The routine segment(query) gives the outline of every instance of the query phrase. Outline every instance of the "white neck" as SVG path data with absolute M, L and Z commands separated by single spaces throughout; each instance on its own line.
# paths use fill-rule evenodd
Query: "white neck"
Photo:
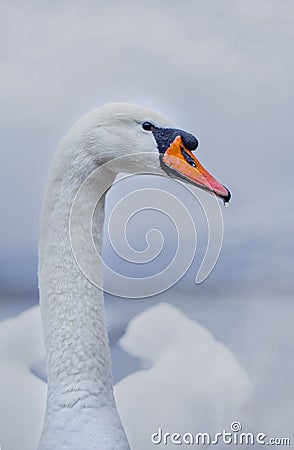
M 41 220 L 41 232 L 39 250 L 39 279 L 41 312 L 48 365 L 48 393 L 46 415 L 39 450 L 76 449 L 125 449 L 129 448 L 116 408 L 112 390 L 111 360 L 105 321 L 103 292 L 92 285 L 81 272 L 73 257 L 69 236 L 69 225 L 70 209 L 76 193 L 82 182 L 95 167 L 93 161 L 79 161 L 70 151 L 58 151 L 52 166 L 48 181 Z M 98 231 L 97 244 L 101 252 L 104 214 L 104 198 L 97 208 Z

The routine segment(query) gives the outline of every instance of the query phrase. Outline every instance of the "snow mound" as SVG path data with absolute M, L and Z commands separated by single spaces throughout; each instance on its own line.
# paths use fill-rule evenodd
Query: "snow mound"
M 42 337 L 39 307 L 37 306 L 26 311 L 16 317 L 1 322 L 0 331 L 0 425 L 0 442 L 3 450 L 32 450 L 36 448 L 41 433 L 46 399 L 46 384 L 32 374 L 33 365 L 44 358 L 44 350 Z
M 115 390 L 119 411 L 132 448 L 143 450 L 154 449 L 150 436 L 161 428 L 163 433 L 190 433 L 194 434 L 202 432 L 216 433 L 225 429 L 230 431 L 230 424 L 237 420 L 244 425 L 249 424 L 250 407 L 253 390 L 247 375 L 233 354 L 221 343 L 216 340 L 208 330 L 196 322 L 189 319 L 176 308 L 167 304 L 160 304 L 149 309 L 132 319 L 125 335 L 121 338 L 120 343 L 124 350 L 140 358 L 143 362 L 145 369 L 131 374 L 116 384 Z M 170 442 L 164 448 L 174 448 L 175 444 Z M 191 445 L 184 445 L 180 448 L 191 448 Z

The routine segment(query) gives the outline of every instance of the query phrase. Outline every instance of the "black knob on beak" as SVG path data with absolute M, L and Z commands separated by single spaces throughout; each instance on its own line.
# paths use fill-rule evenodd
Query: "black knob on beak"
M 196 150 L 196 149 L 198 146 L 198 142 L 197 138 L 193 135 L 187 132 L 183 131 L 181 131 L 181 136 L 184 147 L 189 150 L 192 151 Z
M 197 138 L 193 135 L 183 130 L 170 128 L 161 128 L 153 127 L 152 131 L 157 143 L 159 152 L 164 153 L 175 139 L 177 136 L 181 136 L 182 141 L 183 145 L 187 150 L 194 151 L 198 146 L 198 142 Z

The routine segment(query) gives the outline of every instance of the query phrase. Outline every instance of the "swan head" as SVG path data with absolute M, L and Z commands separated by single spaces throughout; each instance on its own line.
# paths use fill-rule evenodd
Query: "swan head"
M 193 134 L 175 127 L 172 122 L 161 114 L 138 105 L 123 103 L 110 103 L 95 109 L 81 118 L 69 133 L 70 139 L 75 141 L 78 148 L 87 153 L 87 157 L 100 166 L 111 161 L 110 169 L 118 174 L 120 172 L 132 173 L 140 171 L 142 173 L 156 172 L 186 181 L 215 194 L 226 202 L 230 200 L 231 195 L 228 189 L 213 177 L 200 163 L 193 153 L 198 148 L 198 140 Z

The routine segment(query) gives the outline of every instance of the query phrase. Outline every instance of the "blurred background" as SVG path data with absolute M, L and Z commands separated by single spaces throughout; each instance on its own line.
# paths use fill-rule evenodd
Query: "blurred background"
M 158 302 L 169 302 L 205 326 L 234 353 L 253 381 L 256 391 L 255 422 L 272 433 L 292 434 L 294 413 L 293 362 L 294 330 L 293 235 L 294 217 L 292 205 L 294 156 L 293 147 L 293 129 L 294 5 L 291 0 L 207 1 L 190 0 L 110 1 L 43 1 L 1 1 L 2 68 L 0 72 L 1 95 L 0 202 L 1 207 L 0 262 L 0 321 L 38 303 L 37 276 L 38 224 L 43 192 L 49 164 L 58 142 L 76 119 L 94 107 L 113 101 L 133 102 L 155 109 L 171 118 L 177 126 L 194 133 L 200 141 L 198 155 L 201 162 L 233 192 L 233 199 L 228 209 L 223 210 L 225 232 L 223 249 L 217 265 L 207 280 L 197 287 L 194 282 L 198 263 L 197 258 L 181 281 L 168 291 L 154 298 L 136 301 L 105 296 L 116 381 L 140 366 L 137 360 L 124 353 L 116 344 L 130 318 L 143 309 Z M 114 188 L 108 198 L 108 213 L 121 195 L 139 186 L 150 186 L 158 183 L 147 177 L 142 181 L 125 182 L 124 188 Z M 140 219 L 155 229 L 160 223 L 165 228 L 170 248 L 174 245 L 173 230 L 154 214 Z M 122 267 L 115 257 L 106 238 L 104 249 L 105 258 L 116 268 L 132 273 L 137 267 Z M 132 233 L 134 245 L 144 245 L 145 231 L 136 226 Z M 197 208 L 190 197 L 181 192 L 181 196 L 197 219 Z M 167 180 L 167 188 L 176 194 L 180 188 Z

